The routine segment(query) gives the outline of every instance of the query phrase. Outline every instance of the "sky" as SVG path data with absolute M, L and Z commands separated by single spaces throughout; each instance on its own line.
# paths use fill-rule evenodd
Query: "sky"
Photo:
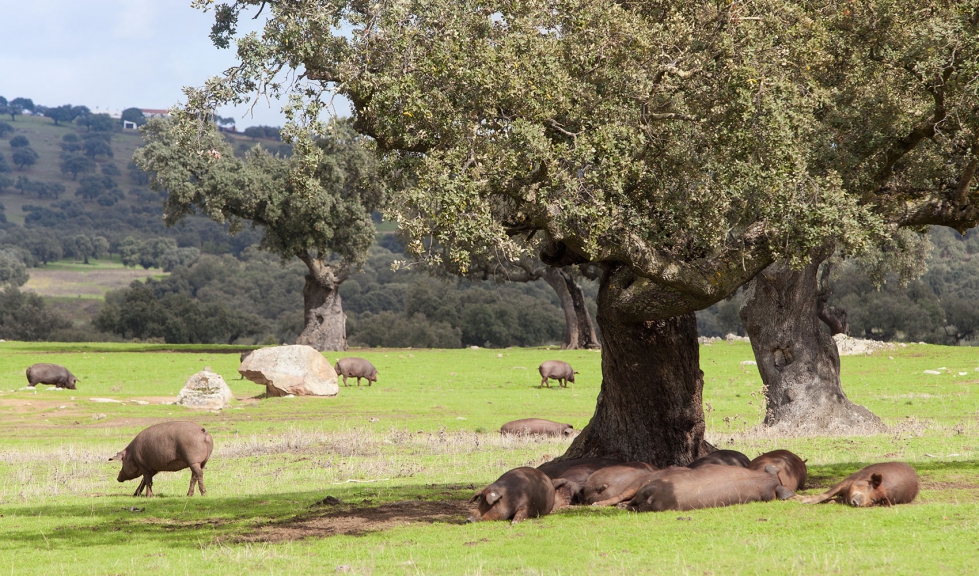
M 208 77 L 217 75 L 235 64 L 234 46 L 224 50 L 214 47 L 209 38 L 213 15 L 191 8 L 189 0 L 2 0 L 3 23 L 0 27 L 4 47 L 0 54 L 0 94 L 9 100 L 18 97 L 31 98 L 36 105 L 55 106 L 67 104 L 88 106 L 93 112 L 120 111 L 126 108 L 165 109 L 185 100 L 182 90 L 183 86 L 201 86 Z M 255 125 L 282 126 L 285 122 L 280 103 L 261 100 L 249 111 L 247 106 L 218 109 L 218 115 L 235 118 L 238 130 Z M 247 19 L 238 30 L 258 29 L 261 23 Z

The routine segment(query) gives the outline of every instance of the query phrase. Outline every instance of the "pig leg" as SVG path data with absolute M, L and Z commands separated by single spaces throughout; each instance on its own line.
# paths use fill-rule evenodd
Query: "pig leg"
M 830 490 L 820 495 L 816 495 L 803 497 L 801 501 L 806 504 L 816 504 L 826 502 L 835 498 L 846 491 L 850 486 L 844 482 L 837 485 Z
M 347 376 L 344 374 L 342 374 L 343 380 L 343 384 L 346 388 L 347 384 Z
M 526 507 L 517 509 L 511 522 L 511 524 L 515 524 L 529 518 L 528 509 Z
M 193 497 L 195 482 L 201 495 L 204 496 L 206 492 L 203 481 L 203 470 L 201 465 L 197 464 L 191 464 L 190 467 L 192 473 L 188 495 Z
M 632 485 L 615 497 L 593 503 L 592 506 L 610 506 L 615 505 L 626 500 L 631 500 L 636 494 L 641 486 L 639 485 Z

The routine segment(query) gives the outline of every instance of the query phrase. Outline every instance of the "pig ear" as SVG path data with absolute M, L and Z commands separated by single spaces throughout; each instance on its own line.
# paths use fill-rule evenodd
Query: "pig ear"
M 493 505 L 496 501 L 500 500 L 501 496 L 497 491 L 492 491 L 484 496 L 487 504 Z
M 870 483 L 873 488 L 878 488 L 882 482 L 882 477 L 880 473 L 876 473 L 871 476 Z
M 568 480 L 565 478 L 559 478 L 557 479 L 553 479 L 551 480 L 552 484 L 555 489 L 558 489 L 568 483 Z
M 109 458 L 109 461 L 118 460 L 120 461 L 124 459 L 126 450 L 124 449 L 116 454 L 115 456 Z

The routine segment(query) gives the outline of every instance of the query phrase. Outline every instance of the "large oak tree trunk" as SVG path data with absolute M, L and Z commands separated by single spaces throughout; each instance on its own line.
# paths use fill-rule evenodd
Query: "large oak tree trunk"
M 683 465 L 714 450 L 704 439 L 705 425 L 702 403 L 703 374 L 699 367 L 699 352 L 695 315 L 691 313 L 658 321 L 627 321 L 611 311 L 614 298 L 608 273 L 603 277 L 598 300 L 598 321 L 602 336 L 602 385 L 594 416 L 562 458 L 573 458 L 597 456 L 649 462 L 657 466 Z
M 816 275 L 820 261 L 818 257 L 802 270 L 793 271 L 784 263 L 773 263 L 745 286 L 745 296 L 740 313 L 743 324 L 749 336 L 763 382 L 767 405 L 764 424 L 795 433 L 830 433 L 859 430 L 873 431 L 883 428 L 880 419 L 865 408 L 851 402 L 843 392 L 839 378 L 840 362 L 836 344 L 819 319 L 818 289 Z
M 310 270 L 306 277 L 303 291 L 304 303 L 304 328 L 295 343 L 308 345 L 320 351 L 342 351 L 348 349 L 345 328 L 346 316 L 343 312 L 339 286 L 348 277 L 348 266 L 344 263 L 337 267 L 326 265 L 321 261 L 305 254 L 300 256 Z

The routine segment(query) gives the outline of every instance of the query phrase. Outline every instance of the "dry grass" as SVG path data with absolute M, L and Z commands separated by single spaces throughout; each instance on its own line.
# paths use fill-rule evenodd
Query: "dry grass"
M 22 288 L 26 291 L 31 291 L 46 297 L 72 297 L 102 299 L 107 291 L 127 287 L 135 280 L 141 280 L 161 274 L 159 270 L 151 270 L 124 268 L 120 264 L 119 268 L 94 267 L 90 270 L 71 270 L 36 268 L 30 270 L 30 279 Z

